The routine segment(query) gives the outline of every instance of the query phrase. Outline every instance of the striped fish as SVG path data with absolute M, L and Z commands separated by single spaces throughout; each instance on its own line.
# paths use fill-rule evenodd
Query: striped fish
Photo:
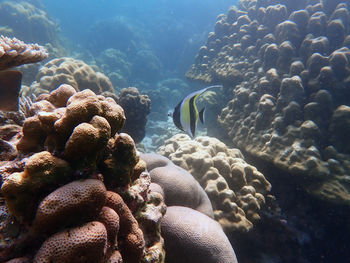
M 213 85 L 215 86 L 210 86 L 200 90 L 194 92 L 185 97 L 175 108 L 172 114 L 170 114 L 176 127 L 185 132 L 189 134 L 192 138 L 195 136 L 195 132 L 199 118 L 202 123 L 204 123 L 204 114 L 205 108 L 198 112 L 196 104 L 196 100 L 198 97 L 209 89 L 212 88 L 222 87 L 222 85 Z

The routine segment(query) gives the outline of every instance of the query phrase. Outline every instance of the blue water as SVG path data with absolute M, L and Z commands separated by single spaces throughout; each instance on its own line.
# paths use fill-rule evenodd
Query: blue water
M 108 23 L 116 19 L 123 20 L 137 32 L 142 35 L 135 41 L 145 41 L 148 49 L 153 50 L 164 66 L 163 71 L 171 70 L 181 76 L 193 62 L 196 53 L 201 45 L 205 44 L 208 33 L 213 30 L 217 16 L 222 13 L 226 13 L 229 7 L 236 4 L 237 0 L 208 0 L 204 1 L 190 0 L 173 1 L 169 0 L 133 0 L 123 1 L 111 0 L 87 1 L 81 0 L 73 1 L 61 0 L 63 1 L 42 0 L 49 15 L 55 19 L 61 27 L 62 35 L 66 37 L 73 47 L 78 49 L 84 47 L 96 51 L 97 46 L 101 45 L 101 50 L 107 48 L 119 48 L 122 42 L 127 42 L 130 35 L 116 35 L 121 32 L 105 27 L 102 33 L 100 28 L 96 29 L 96 23 Z M 93 38 L 98 35 L 98 39 Z

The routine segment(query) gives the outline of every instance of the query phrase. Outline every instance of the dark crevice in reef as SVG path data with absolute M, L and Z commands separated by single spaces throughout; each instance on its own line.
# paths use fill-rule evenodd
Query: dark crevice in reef
M 349 262 L 350 254 L 350 223 L 349 225 L 350 212 L 349 208 L 343 205 L 338 205 L 321 200 L 314 197 L 309 194 L 299 185 L 294 182 L 290 175 L 283 171 L 264 161 L 259 160 L 250 155 L 246 152 L 242 152 L 247 162 L 255 167 L 266 176 L 272 185 L 272 193 L 276 198 L 275 203 L 279 208 L 272 213 L 265 213 L 260 221 L 254 225 L 253 230 L 246 234 L 234 234 L 229 237 L 235 249 L 239 263 L 276 262 L 291 263 L 299 262 L 304 263 L 319 262 L 317 263 Z

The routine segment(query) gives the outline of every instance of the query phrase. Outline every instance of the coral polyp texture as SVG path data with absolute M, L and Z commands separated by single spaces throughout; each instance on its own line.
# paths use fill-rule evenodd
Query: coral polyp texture
M 225 88 L 233 92 L 233 97 L 222 111 L 219 121 L 234 144 L 248 152 L 254 157 L 271 163 L 289 173 L 291 177 L 313 195 L 332 202 L 350 204 L 350 191 L 348 174 L 350 170 L 349 155 L 349 144 L 345 134 L 350 130 L 350 118 L 349 114 L 350 96 L 349 88 L 350 74 L 349 60 L 350 56 L 350 19 L 348 2 L 334 1 L 268 1 L 240 1 L 238 8 L 230 8 L 226 15 L 220 15 L 215 25 L 215 32 L 210 33 L 206 45 L 200 48 L 195 63 L 187 73 L 188 78 L 206 82 L 222 82 Z
M 32 91 L 36 94 L 47 93 L 51 91 L 62 84 L 70 84 L 77 92 L 85 89 L 89 89 L 98 94 L 100 94 L 105 91 L 114 92 L 113 85 L 107 76 L 100 72 L 96 72 L 91 66 L 80 60 L 67 57 L 63 57 L 54 59 L 48 62 L 42 67 L 40 69 L 36 76 L 36 81 L 31 86 Z
M 139 157 L 133 140 L 128 134 L 119 133 L 125 121 L 124 110 L 112 98 L 99 95 L 88 89 L 78 92 L 70 85 L 64 84 L 49 93 L 40 95 L 29 109 L 28 114 L 21 129 L 5 129 L 9 124 L 0 130 L 2 141 L 16 148 L 11 154 L 2 155 L 0 160 L 1 190 L 2 197 L 0 204 L 1 217 L 0 232 L 0 261 L 21 262 L 109 262 L 164 262 L 164 243 L 160 233 L 160 220 L 165 213 L 165 206 L 162 198 L 158 193 L 150 191 L 151 180 L 144 163 Z
M 29 63 L 33 63 L 41 61 L 47 58 L 48 54 L 47 50 L 43 47 L 37 44 L 26 44 L 22 41 L 15 38 L 9 38 L 2 35 L 0 37 L 0 70 L 1 70 Z
M 273 198 L 269 193 L 271 186 L 262 174 L 254 167 L 245 162 L 241 153 L 238 149 L 230 149 L 223 143 L 216 138 L 201 136 L 193 140 L 188 136 L 183 134 L 179 134 L 166 141 L 164 145 L 158 149 L 158 152 L 172 160 L 173 162 L 191 173 L 205 190 L 213 206 L 214 213 L 214 217 L 221 225 L 226 232 L 239 231 L 244 232 L 248 231 L 252 228 L 254 223 L 260 219 L 260 214 L 264 208 L 266 202 Z

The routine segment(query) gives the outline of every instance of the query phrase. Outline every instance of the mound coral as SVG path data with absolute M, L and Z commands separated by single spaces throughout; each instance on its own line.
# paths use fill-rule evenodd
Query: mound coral
M 230 149 L 226 145 L 215 138 L 200 136 L 193 140 L 189 136 L 182 134 L 178 134 L 165 142 L 165 145 L 158 149 L 159 153 L 171 159 L 173 162 L 191 173 L 205 190 L 213 206 L 214 212 L 214 218 L 221 224 L 225 231 L 238 231 L 245 232 L 251 229 L 254 223 L 260 219 L 260 213 L 264 206 L 272 197 L 269 193 L 271 186 L 264 176 L 254 167 L 245 162 L 242 155 L 238 149 Z
M 130 134 L 137 144 L 139 142 L 145 137 L 146 130 L 145 132 L 148 116 L 151 110 L 151 101 L 147 95 L 143 95 L 139 93 L 138 89 L 134 87 L 130 87 L 121 90 L 118 96 L 118 102 L 123 108 L 125 112 L 126 117 L 126 121 L 122 131 Z
M 141 262 L 147 259 L 151 262 L 161 262 L 164 258 L 163 240 L 160 235 L 160 219 L 166 211 L 160 195 L 149 191 L 150 183 L 149 175 L 144 172 L 145 166 L 139 159 L 134 142 L 129 135 L 119 132 L 125 121 L 124 110 L 111 98 L 106 98 L 89 90 L 77 92 L 71 85 L 62 85 L 51 93 L 41 95 L 28 111 L 29 116 L 25 120 L 22 130 L 16 135 L 19 139 L 8 142 L 14 144 L 18 151 L 11 160 L 4 157 L 0 162 L 1 180 L 1 193 L 7 204 L 1 203 L 1 210 L 5 211 L 2 215 L 5 219 L 0 228 L 2 249 L 0 255 L 0 261 L 28 260 L 32 262 Z M 9 231 L 11 225 L 16 231 Z
M 257 159 L 266 161 L 287 172 L 309 192 L 318 197 L 333 202 L 350 204 L 350 190 L 348 181 L 349 163 L 349 147 L 345 146 L 343 132 L 349 129 L 349 117 L 345 110 L 349 105 L 350 96 L 348 87 L 350 74 L 349 63 L 349 23 L 350 19 L 348 3 L 337 1 L 282 1 L 283 3 L 264 1 L 240 1 L 239 8 L 229 8 L 227 15 L 219 15 L 213 32 L 209 34 L 207 44 L 200 48 L 195 63 L 187 73 L 187 77 L 209 83 L 219 81 L 225 84 L 225 89 L 231 90 L 234 96 L 222 111 L 219 122 L 234 144 L 248 152 Z
M 157 154 L 141 154 L 141 158 L 145 161 L 151 178 L 151 189 L 156 192 L 160 193 L 168 207 L 164 217 L 161 222 L 161 226 L 166 252 L 166 262 L 203 262 L 212 263 L 217 262 L 230 263 L 237 262 L 236 256 L 228 239 L 219 224 L 213 218 L 213 211 L 208 197 L 197 181 L 185 170 L 173 163 L 167 158 Z
M 108 77 L 101 73 L 96 71 L 91 67 L 82 61 L 77 59 L 66 57 L 53 59 L 41 67 L 36 77 L 36 81 L 32 84 L 31 88 L 35 94 L 46 93 L 51 91 L 62 84 L 70 84 L 77 92 L 88 88 L 97 94 L 100 94 L 105 91 L 114 92 L 113 86 Z

